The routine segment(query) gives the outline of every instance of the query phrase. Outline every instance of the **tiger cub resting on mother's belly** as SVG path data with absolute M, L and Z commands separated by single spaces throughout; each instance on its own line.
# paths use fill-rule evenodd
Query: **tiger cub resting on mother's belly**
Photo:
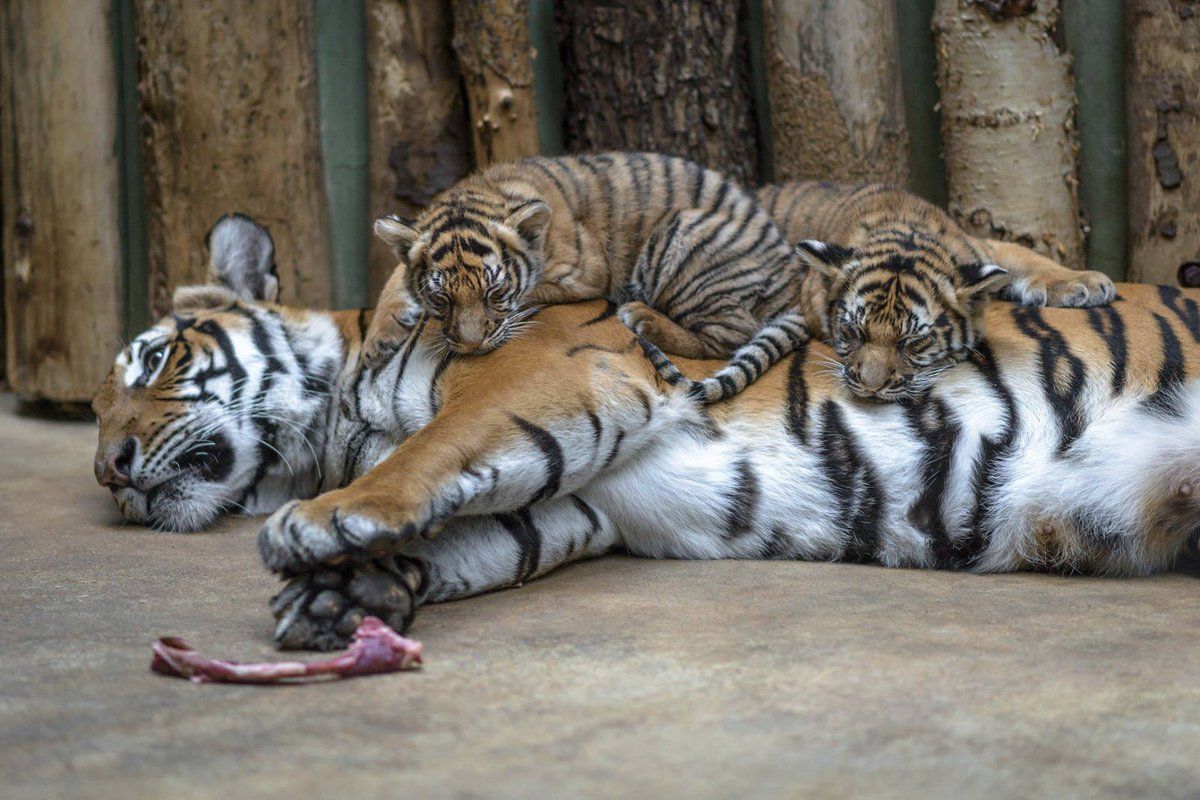
M 803 264 L 750 194 L 719 174 L 683 159 L 648 153 L 606 153 L 574 157 L 536 158 L 493 166 L 464 179 L 439 196 L 415 221 L 384 216 L 374 229 L 394 250 L 400 263 L 382 293 L 367 339 L 365 362 L 371 366 L 394 348 L 422 311 L 437 323 L 447 344 L 455 353 L 476 354 L 491 351 L 522 330 L 535 305 L 607 298 L 621 303 L 617 314 L 630 327 L 660 349 L 686 358 L 732 358 L 731 364 L 693 390 L 710 402 L 735 394 L 808 336 L 799 309 Z
M 924 397 L 906 405 L 861 403 L 825 374 L 826 346 L 809 342 L 731 401 L 708 406 L 661 378 L 634 335 L 600 302 L 549 307 L 526 335 L 485 356 L 465 359 L 448 352 L 428 322 L 404 331 L 399 351 L 370 374 L 355 370 L 369 313 L 311 311 L 277 306 L 268 239 L 244 220 L 232 218 L 214 230 L 211 274 L 221 286 L 180 289 L 173 312 L 123 349 L 94 404 L 101 425 L 95 472 L 129 520 L 175 531 L 208 526 L 221 512 L 273 513 L 259 536 L 266 566 L 291 580 L 273 604 L 281 645 L 331 647 L 343 643 L 364 613 L 405 628 L 419 604 L 463 597 L 532 579 L 570 561 L 618 550 L 654 557 L 855 560 L 887 565 L 996 571 L 1038 568 L 1136 574 L 1169 566 L 1200 521 L 1200 292 L 1128 284 L 1112 307 L 1083 310 L 1024 308 L 994 302 L 986 311 L 989 335 L 968 360 L 941 374 Z M 712 370 L 712 362 L 682 362 L 689 376 Z
M 1070 270 L 1018 244 L 973 238 L 965 233 L 944 211 L 899 188 L 876 184 L 856 186 L 805 182 L 763 187 L 756 196 L 790 241 L 796 242 L 812 270 L 805 281 L 803 310 L 809 327 L 832 344 L 841 361 L 837 368 L 848 388 L 860 397 L 885 401 L 911 399 L 926 390 L 941 371 L 965 359 L 983 340 L 984 306 L 997 292 L 1021 304 L 1081 307 L 1107 304 L 1116 294 L 1111 280 L 1099 272 Z

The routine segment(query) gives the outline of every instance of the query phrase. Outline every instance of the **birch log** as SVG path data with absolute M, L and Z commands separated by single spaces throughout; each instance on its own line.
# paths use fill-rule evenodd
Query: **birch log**
M 0 170 L 4 216 L 2 239 L 6 311 L 7 373 L 12 389 L 24 397 L 69 402 L 90 400 L 121 346 L 122 311 L 119 224 L 119 168 L 115 146 L 117 133 L 117 86 L 111 39 L 110 3 L 105 0 L 81 0 L 69 4 L 3 0 L 0 4 L 3 61 L 0 71 Z
M 528 35 L 528 12 L 526 0 L 452 0 L 454 25 L 453 44 L 462 74 L 471 124 L 475 165 L 480 168 L 537 154 L 539 150 L 531 51 Z
M 368 77 L 370 204 L 372 217 L 393 213 L 414 217 L 431 199 L 470 171 L 471 143 L 459 72 L 451 45 L 452 30 L 449 10 L 443 0 L 366 0 Z M 371 296 L 376 297 L 397 263 L 390 247 L 372 236 L 370 255 Z
M 950 212 L 973 235 L 1019 242 L 1071 267 L 1082 266 L 1084 241 L 1077 194 L 1077 142 L 1071 61 L 1058 38 L 1059 0 L 938 0 L 933 25 L 938 54 L 938 82 L 941 90 L 942 122 Z
M 147 194 L 147 218 L 151 303 L 157 313 L 166 311 L 174 287 L 204 278 L 203 236 L 221 213 L 245 211 L 269 227 L 274 238 L 283 302 L 325 307 L 331 302 L 326 204 L 318 124 L 313 5 L 282 0 L 137 0 L 135 19 L 138 45 L 139 97 Z
M 1165 0 L 1132 0 L 1127 7 L 1126 80 L 1130 280 L 1200 287 L 1200 6 L 1193 3 L 1176 3 Z
M 776 180 L 819 179 L 908 183 L 908 137 L 905 125 L 897 27 L 893 0 L 762 0 L 767 84 L 771 110 L 772 153 Z

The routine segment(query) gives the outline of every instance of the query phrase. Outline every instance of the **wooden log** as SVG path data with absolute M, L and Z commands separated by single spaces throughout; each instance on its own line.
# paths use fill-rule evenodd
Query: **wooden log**
M 154 310 L 166 311 L 173 287 L 203 279 L 205 267 L 200 241 L 213 222 L 223 213 L 242 210 L 268 225 L 274 237 L 283 302 L 325 307 L 331 302 L 327 216 L 318 123 L 312 4 L 275 0 L 226 0 L 220 3 L 185 0 L 138 0 L 135 20 L 139 43 L 140 100 L 146 180 L 150 291 Z
M 90 400 L 120 347 L 122 319 L 119 219 L 119 167 L 116 148 L 117 79 L 113 55 L 109 1 L 87 0 L 68 4 L 4 0 L 0 4 L 3 62 L 0 72 L 0 170 L 4 215 L 2 238 L 5 287 L 8 379 L 14 391 L 27 398 L 66 402 Z
M 370 210 L 372 218 L 391 213 L 414 217 L 432 198 L 469 172 L 471 163 L 471 142 L 461 83 L 451 43 L 452 28 L 449 10 L 443 0 L 366 0 L 368 87 Z M 376 298 L 397 263 L 391 248 L 373 236 L 370 247 L 370 296 Z
M 565 76 L 565 140 L 567 151 L 618 149 L 656 151 L 687 157 L 752 186 L 759 181 L 759 147 L 751 81 L 745 6 L 740 0 L 647 0 L 638 3 L 616 4 L 599 0 L 573 0 L 557 6 Z
M 471 123 L 475 165 L 480 168 L 537 154 L 539 150 L 538 126 L 534 95 L 533 58 L 528 36 L 528 9 L 526 0 L 453 0 L 453 44 L 461 71 Z
M 1058 38 L 1059 0 L 938 0 L 934 20 L 950 213 L 973 235 L 1018 242 L 1071 267 L 1083 264 L 1084 241 L 1077 194 L 1075 107 L 1070 60 Z
M 770 101 L 773 160 L 776 181 L 819 178 L 847 181 L 879 181 L 908 185 L 908 137 L 905 125 L 896 16 L 892 0 L 763 0 L 767 84 Z
M 1164 0 L 1130 0 L 1126 13 L 1126 76 L 1129 236 L 1129 277 L 1134 281 L 1200 286 L 1200 7 L 1193 3 L 1175 3 Z

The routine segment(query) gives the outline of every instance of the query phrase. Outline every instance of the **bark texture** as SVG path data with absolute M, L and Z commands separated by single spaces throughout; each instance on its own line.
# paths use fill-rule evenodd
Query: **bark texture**
M 771 133 L 775 180 L 830 179 L 844 181 L 877 181 L 908 185 L 908 140 L 904 115 L 897 24 L 893 0 L 763 0 L 766 73 L 771 110 Z
M 370 206 L 372 217 L 390 213 L 413 217 L 436 195 L 467 173 L 471 165 L 470 136 L 459 73 L 451 44 L 452 30 L 450 12 L 443 0 L 366 0 L 368 79 Z M 376 297 L 397 263 L 391 249 L 376 237 L 372 237 L 370 253 L 370 296 Z
M 1059 38 L 1059 2 L 1055 0 L 938 0 L 933 25 L 938 54 L 938 81 L 941 91 L 943 143 L 945 150 L 949 207 L 956 220 L 974 235 L 1018 242 L 1071 267 L 1082 266 L 1084 241 L 1077 194 L 1077 141 L 1071 62 Z
M 0 2 L 3 60 L 0 70 L 0 169 L 4 223 L 2 237 L 6 310 L 7 372 L 11 387 L 24 397 L 68 402 L 89 400 L 111 365 L 112 356 L 119 350 L 122 316 L 119 226 L 119 168 L 115 145 L 117 133 L 117 89 L 107 0 L 85 0 L 68 4 L 4 0 Z
M 646 0 L 636 3 L 616 4 L 599 0 L 571 0 L 556 7 L 565 76 L 565 148 L 570 152 L 606 150 L 649 150 L 689 158 L 752 186 L 759 181 L 759 146 L 752 93 L 744 3 L 739 0 Z
M 1126 9 L 1127 54 L 1126 79 L 1130 280 L 1200 287 L 1200 3 L 1163 0 L 1131 0 Z
M 283 302 L 323 306 L 331 303 L 326 206 L 318 125 L 312 4 L 274 0 L 137 0 L 135 18 L 138 45 L 139 97 L 147 194 L 147 217 L 151 304 L 157 313 L 166 311 L 174 287 L 204 278 L 203 236 L 221 214 L 237 210 L 251 215 L 269 227 L 274 238 Z
M 454 35 L 453 44 L 463 78 L 471 124 L 475 165 L 480 168 L 537 154 L 539 150 L 532 64 L 533 57 L 528 36 L 528 8 L 525 0 L 453 0 Z

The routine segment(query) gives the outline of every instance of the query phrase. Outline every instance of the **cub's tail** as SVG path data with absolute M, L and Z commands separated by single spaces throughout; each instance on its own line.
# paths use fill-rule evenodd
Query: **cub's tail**
M 765 373 L 770 367 L 811 339 L 803 314 L 796 312 L 787 312 L 766 322 L 750 340 L 736 350 L 726 365 L 707 377 L 697 380 L 688 379 L 661 349 L 643 338 L 639 337 L 644 352 L 655 368 L 660 378 L 672 386 L 685 385 L 689 395 L 708 405 L 733 398 Z

